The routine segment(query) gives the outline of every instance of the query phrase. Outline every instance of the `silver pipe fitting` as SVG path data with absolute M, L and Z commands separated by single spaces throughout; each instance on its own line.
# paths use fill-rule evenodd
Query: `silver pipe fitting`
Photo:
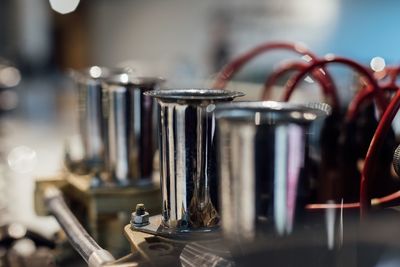
M 78 99 L 78 112 L 79 134 L 82 140 L 83 150 L 83 162 L 89 170 L 98 172 L 104 164 L 105 148 L 106 141 L 105 136 L 105 125 L 103 111 L 103 90 L 102 81 L 112 75 L 125 73 L 125 71 L 121 69 L 111 69 L 95 66 L 79 71 L 71 70 L 71 76 L 76 84 Z
M 159 127 L 160 161 L 162 200 L 162 225 L 167 228 L 178 231 L 207 230 L 218 225 L 219 217 L 217 210 L 217 194 L 215 166 L 215 150 L 214 129 L 215 125 L 213 111 L 214 104 L 218 102 L 226 102 L 244 94 L 225 90 L 201 89 L 181 89 L 179 90 L 167 90 L 149 91 L 144 94 L 156 98 L 159 105 Z
M 306 176 L 306 168 L 305 164 L 307 139 L 309 135 L 309 126 L 314 121 L 329 114 L 330 110 L 329 106 L 324 104 L 309 106 L 267 101 L 265 102 L 239 102 L 217 105 L 216 112 L 218 148 L 218 174 L 221 202 L 221 219 L 224 236 L 232 244 L 245 244 L 263 236 L 263 234 L 275 234 L 279 236 L 290 234 L 293 229 L 297 211 L 306 203 L 309 190 L 305 182 Z
M 120 185 L 136 185 L 147 184 L 152 180 L 154 154 L 156 149 L 156 136 L 155 131 L 156 123 L 154 99 L 142 94 L 147 91 L 159 89 L 159 87 L 164 81 L 164 79 L 155 77 L 134 77 L 127 74 L 122 74 L 111 77 L 104 82 L 104 92 L 105 116 L 107 124 L 108 141 L 107 158 L 107 171 L 113 183 Z

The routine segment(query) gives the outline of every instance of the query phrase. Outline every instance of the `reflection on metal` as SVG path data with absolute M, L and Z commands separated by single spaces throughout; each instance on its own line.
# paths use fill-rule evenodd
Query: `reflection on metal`
M 344 201 L 342 197 L 341 202 L 340 216 L 339 229 L 339 247 L 342 247 L 343 245 L 344 235 L 343 237 L 344 231 L 343 214 L 343 203 Z
M 253 240 L 263 233 L 268 232 L 274 232 L 280 236 L 292 233 L 295 219 L 295 214 L 299 207 L 299 203 L 307 199 L 307 189 L 302 182 L 305 178 L 305 149 L 308 127 L 317 117 L 324 116 L 328 113 L 328 106 L 321 105 L 317 108 L 274 102 L 237 102 L 228 104 L 221 104 L 216 108 L 218 148 L 219 152 L 218 162 L 221 197 L 222 226 L 225 237 L 236 242 L 249 241 Z
M 212 240 L 193 242 L 187 244 L 182 251 L 179 258 L 183 267 L 196 266 L 212 266 L 227 267 L 231 267 L 235 266 L 234 262 L 230 259 L 231 257 L 230 253 L 223 244 L 220 239 L 215 239 L 217 240 Z
M 141 225 L 130 224 L 130 230 L 137 231 L 158 236 L 163 238 L 174 239 L 187 242 L 198 240 L 208 240 L 221 239 L 221 233 L 218 228 L 211 228 L 207 229 L 203 228 L 199 229 L 193 229 L 189 232 L 187 231 L 183 231 L 179 228 L 171 228 L 163 227 L 163 216 L 160 214 L 149 217 L 149 224 L 144 225 L 140 226 Z
M 155 139 L 155 107 L 153 98 L 142 94 L 147 91 L 157 89 L 164 80 L 160 78 L 144 78 L 132 77 L 125 73 L 120 75 L 116 75 L 111 77 L 105 81 L 105 95 L 104 100 L 106 121 L 108 133 L 107 170 L 112 181 L 121 185 L 144 183 L 148 183 L 152 178 L 153 166 L 153 160 L 156 147 L 154 143 Z
M 327 236 L 327 248 L 331 250 L 334 248 L 335 242 L 335 223 L 336 213 L 336 209 L 330 208 L 325 210 L 325 221 Z M 330 200 L 332 201 L 328 201 L 328 204 L 334 204 L 334 201 Z
M 75 82 L 78 92 L 78 110 L 79 130 L 83 146 L 83 165 L 90 172 L 97 172 L 101 171 L 104 164 L 105 146 L 105 126 L 103 110 L 103 88 L 102 81 L 112 75 L 114 75 L 125 72 L 121 69 L 113 69 L 101 68 L 97 66 L 93 66 L 93 67 L 79 71 L 72 71 L 71 75 Z M 95 67 L 98 71 L 92 71 Z
M 73 214 L 64 201 L 61 191 L 54 187 L 49 187 L 45 190 L 44 199 L 47 207 L 52 215 L 54 215 L 68 237 L 70 243 L 73 247 L 91 267 L 99 267 L 111 262 L 115 261 L 114 257 L 110 253 L 99 246 L 96 242 L 86 231 Z
M 161 201 L 159 186 L 151 185 L 143 187 L 91 187 L 93 177 L 90 175 L 77 175 L 69 173 L 63 173 L 63 174 L 45 179 L 41 179 L 36 183 L 35 196 L 35 210 L 40 215 L 46 215 L 46 209 L 43 205 L 43 201 L 44 195 L 48 187 L 56 187 L 61 189 L 67 202 L 73 209 L 74 214 L 80 221 L 85 222 L 85 227 L 92 236 L 105 248 L 116 254 L 126 250 L 126 242 L 124 236 L 114 234 L 129 222 L 129 217 L 132 211 L 133 203 L 146 203 L 146 210 L 151 214 L 159 214 L 161 210 L 159 204 Z
M 124 229 L 125 235 L 131 245 L 133 251 L 137 251 L 154 266 L 222 266 L 233 266 L 233 262 L 230 254 L 222 240 L 220 233 L 216 231 L 208 233 L 192 233 L 189 235 L 186 233 L 167 234 L 168 229 L 160 227 L 161 216 L 151 216 L 149 225 L 142 227 L 136 227 L 132 228 L 128 224 Z
M 207 109 L 208 105 L 213 103 L 230 101 L 244 94 L 222 90 L 198 89 L 183 89 L 181 90 L 168 90 L 150 91 L 145 94 L 157 98 L 160 109 L 159 131 L 160 139 L 160 153 L 163 226 L 176 231 L 208 230 L 218 224 L 219 218 L 217 211 L 217 192 L 215 172 L 215 161 L 214 116 L 212 108 Z

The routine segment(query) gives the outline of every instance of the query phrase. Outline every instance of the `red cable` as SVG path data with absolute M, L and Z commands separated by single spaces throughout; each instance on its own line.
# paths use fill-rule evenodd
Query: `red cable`
M 272 88 L 276 83 L 279 78 L 285 74 L 290 71 L 299 71 L 303 69 L 306 65 L 305 63 L 301 62 L 290 62 L 286 64 L 284 64 L 274 71 L 266 80 L 264 84 L 261 96 L 262 101 L 263 100 L 269 100 L 270 96 L 270 92 Z
M 361 216 L 365 216 L 370 208 L 371 204 L 369 200 L 369 186 L 368 182 L 372 179 L 371 174 L 372 176 L 374 170 L 373 166 L 378 160 L 378 153 L 382 146 L 384 142 L 386 136 L 390 129 L 392 122 L 398 111 L 400 107 L 400 90 L 398 90 L 387 108 L 383 114 L 382 118 L 379 123 L 371 142 L 365 159 L 364 166 L 362 172 L 360 186 L 360 200 Z
M 311 58 L 312 62 L 318 60 L 317 56 L 302 46 L 298 44 L 289 43 L 285 42 L 272 42 L 266 43 L 260 45 L 241 55 L 233 60 L 223 67 L 223 69 L 218 73 L 215 81 L 212 87 L 221 89 L 225 88 L 230 79 L 248 62 L 260 54 L 273 50 L 281 49 L 282 50 L 288 50 L 297 53 L 301 55 L 306 55 Z M 330 91 L 334 105 L 338 107 L 338 102 L 339 104 L 337 93 L 335 88 L 332 88 Z M 334 84 L 330 75 L 326 71 L 326 78 L 333 86 Z
M 395 66 L 397 67 L 389 68 L 389 74 L 391 79 L 389 85 L 396 87 L 396 82 L 397 78 L 400 74 L 400 66 Z
M 361 106 L 366 100 L 371 99 L 376 96 L 376 93 L 368 87 L 362 89 L 358 92 L 350 103 L 347 111 L 346 118 L 347 121 L 351 121 L 355 119 Z M 381 87 L 382 92 L 383 91 L 388 91 L 395 92 L 399 89 L 397 87 L 393 87 L 391 84 Z
M 286 73 L 290 71 L 300 71 L 304 69 L 308 66 L 306 63 L 300 62 L 290 62 L 285 64 L 280 67 L 270 75 L 265 82 L 263 87 L 261 99 L 264 100 L 268 100 L 270 97 L 270 92 L 272 88 L 276 83 L 277 80 Z M 320 69 L 312 71 L 312 76 L 320 85 L 325 95 L 329 95 L 330 89 L 331 91 L 330 85 L 334 90 L 334 87 L 326 77 L 326 76 Z M 337 104 L 333 104 L 335 108 L 338 107 Z
M 356 203 L 333 204 L 328 204 L 330 203 L 322 204 L 310 204 L 306 205 L 306 209 L 312 210 L 321 209 L 329 209 L 333 208 L 338 209 L 342 208 L 347 209 L 353 208 L 357 208 L 361 207 L 359 202 L 354 202 Z M 371 205 L 375 206 L 378 205 L 387 203 L 400 198 L 400 191 L 397 191 L 389 195 L 379 198 L 375 198 L 371 200 Z
M 379 89 L 379 85 L 375 79 L 368 70 L 361 65 L 354 61 L 346 58 L 336 57 L 322 60 L 318 60 L 314 62 L 295 76 L 294 78 L 289 80 L 286 87 L 286 91 L 284 96 L 283 101 L 288 101 L 290 98 L 296 87 L 306 74 L 311 72 L 316 68 L 325 66 L 329 64 L 336 63 L 342 64 L 350 67 L 365 77 L 370 85 L 372 90 L 375 91 L 377 99 L 377 104 L 379 109 L 382 114 L 386 108 L 387 104 L 383 94 Z

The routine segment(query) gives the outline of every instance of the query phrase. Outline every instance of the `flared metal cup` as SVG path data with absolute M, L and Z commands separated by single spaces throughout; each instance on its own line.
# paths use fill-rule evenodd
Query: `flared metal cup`
M 156 136 L 155 132 L 156 122 L 154 99 L 152 97 L 142 94 L 147 91 L 158 89 L 160 85 L 164 82 L 164 79 L 156 77 L 135 77 L 124 74 L 111 77 L 104 82 L 105 86 L 104 95 L 104 107 L 108 130 L 107 161 L 107 172 L 113 182 L 119 185 L 142 185 L 151 182 L 153 170 L 153 160 L 156 147 Z
M 159 125 L 160 158 L 162 201 L 162 222 L 163 226 L 174 231 L 206 231 L 218 224 L 219 220 L 217 209 L 217 192 L 215 166 L 214 116 L 212 110 L 215 103 L 231 101 L 236 97 L 244 95 L 241 93 L 224 90 L 204 89 L 182 89 L 180 90 L 167 90 L 151 91 L 144 94 L 157 98 L 160 110 Z
M 71 76 L 76 84 L 78 99 L 78 114 L 79 134 L 83 148 L 83 166 L 89 171 L 100 171 L 104 164 L 105 154 L 105 146 L 106 142 L 105 135 L 105 125 L 102 106 L 103 96 L 103 87 L 102 82 L 112 75 L 121 74 L 126 71 L 122 69 L 111 69 L 95 66 L 79 71 L 75 70 L 71 71 Z
M 326 116 L 330 111 L 329 106 L 324 104 L 309 106 L 267 101 L 268 102 L 239 102 L 218 105 L 215 112 L 217 127 L 218 151 L 218 168 L 220 195 L 222 228 L 225 238 L 232 244 L 241 245 L 252 242 L 266 234 L 279 236 L 292 233 L 297 210 L 304 208 L 307 201 L 309 190 L 306 179 L 305 162 L 306 156 L 308 132 L 310 124 L 318 118 Z

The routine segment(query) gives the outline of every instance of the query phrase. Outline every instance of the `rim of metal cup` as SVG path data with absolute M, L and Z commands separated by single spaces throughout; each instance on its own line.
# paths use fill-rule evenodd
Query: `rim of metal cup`
M 104 83 L 111 85 L 130 86 L 151 86 L 151 85 L 164 83 L 166 81 L 165 78 L 157 76 L 152 77 L 150 76 L 136 76 L 131 73 L 119 73 L 112 75 L 111 75 L 105 79 L 104 78 Z
M 100 82 L 105 80 L 109 77 L 115 75 L 119 75 L 126 74 L 131 72 L 131 70 L 124 68 L 111 68 L 102 66 L 98 66 L 94 65 L 86 68 L 80 69 L 72 69 L 68 70 L 68 72 L 69 76 L 73 78 L 75 80 L 80 83 L 88 83 L 92 81 L 95 82 Z
M 331 114 L 331 108 L 328 104 L 324 103 L 294 104 L 285 102 L 267 101 L 245 101 L 239 102 L 224 103 L 215 105 L 215 110 L 216 118 L 220 119 L 246 122 L 255 121 L 256 124 L 265 120 L 266 122 L 277 121 L 284 121 L 310 122 L 316 119 L 325 117 Z
M 197 88 L 184 88 L 180 89 L 170 89 L 154 90 L 145 92 L 144 94 L 149 96 L 163 100 L 229 100 L 233 99 L 237 97 L 244 96 L 245 94 L 241 92 L 226 90 L 219 89 Z

